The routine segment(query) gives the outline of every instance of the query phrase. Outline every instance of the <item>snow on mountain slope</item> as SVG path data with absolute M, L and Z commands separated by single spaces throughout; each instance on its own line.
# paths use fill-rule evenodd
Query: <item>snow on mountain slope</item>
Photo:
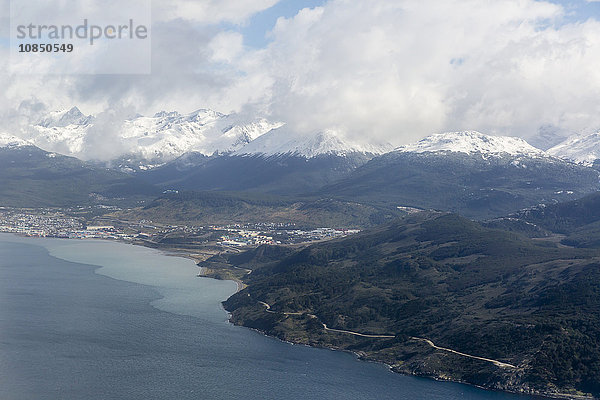
M 435 134 L 427 137 L 415 143 L 402 146 L 395 151 L 420 153 L 429 152 L 457 152 L 470 154 L 479 153 L 486 155 L 500 155 L 504 154 L 513 155 L 523 155 L 535 157 L 546 156 L 546 153 L 532 146 L 522 139 L 514 137 L 498 136 L 490 136 L 474 131 L 466 131 L 462 132 L 454 132 Z
M 92 125 L 88 123 L 80 124 L 70 124 L 63 126 L 56 126 L 51 123 L 48 126 L 36 125 L 32 127 L 32 136 L 30 140 L 38 147 L 47 151 L 51 151 L 84 159 L 83 154 L 85 147 L 85 141 L 88 131 Z
M 360 153 L 373 155 L 377 155 L 385 153 L 391 150 L 392 146 L 388 144 L 375 145 L 373 144 L 360 144 L 356 142 L 345 139 L 340 133 L 333 130 L 318 131 L 311 134 L 305 134 L 301 135 L 291 131 L 288 127 L 284 126 L 277 129 L 274 129 L 249 143 L 233 154 L 238 155 L 259 155 L 263 156 L 286 155 L 291 155 L 303 157 L 308 159 L 316 157 L 320 155 L 332 155 L 343 156 L 355 153 Z
M 43 127 L 65 127 L 71 125 L 85 125 L 93 121 L 93 116 L 86 116 L 76 107 L 74 107 L 69 110 L 55 111 L 50 113 L 43 118 L 38 124 Z
M 126 148 L 130 149 L 130 153 L 146 160 L 153 160 L 163 162 L 170 161 L 183 154 L 191 151 L 207 155 L 235 151 L 259 136 L 281 124 L 271 123 L 263 119 L 257 120 L 250 123 L 241 123 L 236 115 L 226 115 L 210 110 L 199 110 L 189 114 L 182 115 L 176 112 L 165 113 L 161 112 L 152 117 L 140 117 L 126 121 L 123 126 L 121 135 Z
M 600 132 L 581 137 L 572 137 L 546 151 L 553 156 L 565 159 L 589 166 L 593 165 L 595 160 L 600 159 Z
M 177 112 L 160 112 L 151 117 L 139 116 L 120 122 L 110 128 L 114 132 L 110 132 L 111 147 L 120 151 L 119 157 L 142 162 L 146 164 L 159 165 L 192 151 L 207 155 L 234 151 L 266 132 L 282 125 L 259 119 L 248 123 L 236 115 L 226 115 L 211 110 L 201 109 L 188 114 L 181 114 Z M 32 127 L 32 142 L 45 150 L 54 151 L 84 159 L 94 159 L 98 157 L 90 149 L 97 144 L 98 134 L 103 134 L 106 128 L 98 123 L 97 119 L 92 116 L 85 116 L 75 107 L 70 110 L 53 112 Z
M 12 135 L 5 133 L 1 133 L 0 131 L 0 148 L 7 148 L 25 146 L 31 145 L 31 143 Z

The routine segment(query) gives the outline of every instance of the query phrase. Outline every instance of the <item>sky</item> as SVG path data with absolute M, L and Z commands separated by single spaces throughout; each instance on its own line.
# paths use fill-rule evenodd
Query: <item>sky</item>
M 22 64 L 16 73 L 9 63 L 10 23 L 10 0 L 0 0 L 0 130 L 20 136 L 24 126 L 49 111 L 77 106 L 84 112 L 117 119 L 136 114 L 151 115 L 162 110 L 188 112 L 204 107 L 250 119 L 260 117 L 287 123 L 298 134 L 331 128 L 356 140 L 405 144 L 434 133 L 475 129 L 484 133 L 529 138 L 541 131 L 555 131 L 564 134 L 582 134 L 600 130 L 600 2 L 587 0 L 215 0 L 151 0 L 151 50 L 148 73 L 76 74 L 61 70 L 51 57 L 35 65 Z M 75 68 L 78 63 L 125 66 L 122 58 L 91 53 L 87 59 L 72 57 L 68 65 Z M 86 4 L 95 9 L 93 17 L 119 9 L 122 0 L 79 0 L 84 13 Z M 51 18 L 52 9 L 43 13 Z

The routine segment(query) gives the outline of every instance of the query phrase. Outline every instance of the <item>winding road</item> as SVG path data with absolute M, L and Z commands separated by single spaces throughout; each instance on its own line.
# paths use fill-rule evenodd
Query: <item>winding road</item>
M 435 349 L 453 353 L 462 356 L 492 363 L 497 366 L 503 368 L 513 368 L 513 369 L 517 368 L 516 366 L 496 360 L 471 355 L 457 351 L 452 349 L 440 347 L 434 344 L 431 340 L 425 338 L 413 337 L 409 338 L 413 340 L 422 341 L 426 343 Z
M 423 342 L 437 350 L 444 351 L 459 355 L 465 357 L 482 361 L 489 362 L 501 368 L 509 368 L 516 369 L 517 367 L 511 364 L 492 359 L 472 355 L 460 352 L 452 349 L 442 347 L 435 345 L 430 339 L 415 337 L 410 337 L 411 340 L 419 341 Z M 321 323 L 325 331 L 334 332 L 353 335 L 356 336 L 368 338 L 395 338 L 395 335 L 377 335 L 367 334 L 346 330 L 341 330 L 327 327 L 326 323 Z M 265 302 L 259 301 L 260 304 L 264 306 L 266 312 L 275 314 L 292 315 L 300 316 L 301 315 L 306 315 L 312 318 L 319 319 L 316 315 L 308 313 L 298 312 L 278 312 L 271 310 L 271 306 Z

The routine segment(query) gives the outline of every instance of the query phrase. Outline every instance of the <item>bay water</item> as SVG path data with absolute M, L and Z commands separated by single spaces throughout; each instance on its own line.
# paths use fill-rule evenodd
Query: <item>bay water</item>
M 352 354 L 285 343 L 248 329 L 231 325 L 220 303 L 236 291 L 236 283 L 197 277 L 198 268 L 192 260 L 169 256 L 159 251 L 121 243 L 104 241 L 25 238 L 0 233 L 0 400 L 112 399 L 428 399 L 523 400 L 531 397 L 488 391 L 464 385 L 399 375 L 391 372 L 384 365 L 360 361 Z

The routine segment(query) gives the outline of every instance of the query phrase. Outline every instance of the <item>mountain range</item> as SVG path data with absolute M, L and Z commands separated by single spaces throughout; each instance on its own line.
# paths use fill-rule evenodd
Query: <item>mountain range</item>
M 47 115 L 28 130 L 28 139 L 0 133 L 0 207 L 65 207 L 99 205 L 92 213 L 106 213 L 106 204 L 123 206 L 109 216 L 122 221 L 146 220 L 186 226 L 232 225 L 277 223 L 307 228 L 323 226 L 357 228 L 363 232 L 336 240 L 279 247 L 262 246 L 245 252 L 218 250 L 220 254 L 205 261 L 208 270 L 232 267 L 248 286 L 224 302 L 234 322 L 263 331 L 289 341 L 344 349 L 390 365 L 396 371 L 467 382 L 496 389 L 577 397 L 585 393 L 599 394 L 600 278 L 598 265 L 600 244 L 600 172 L 594 168 L 600 134 L 568 139 L 544 152 L 519 138 L 487 135 L 473 131 L 440 133 L 394 149 L 388 144 L 365 144 L 348 138 L 343 132 L 325 130 L 302 134 L 285 125 L 259 120 L 242 122 L 239 116 L 201 110 L 188 114 L 161 112 L 151 117 L 133 116 L 113 125 L 102 115 L 88 117 L 75 108 Z M 111 158 L 93 159 L 94 149 L 112 144 Z
M 390 209 L 405 206 L 454 211 L 470 217 L 485 218 L 504 215 L 535 204 L 569 200 L 597 190 L 600 186 L 598 172 L 590 168 L 557 158 L 535 148 L 520 138 L 491 136 L 469 131 L 433 135 L 416 143 L 385 152 L 385 147 L 366 147 L 342 141 L 334 132 L 322 132 L 297 138 L 280 127 L 265 134 L 234 153 L 213 157 L 189 153 L 172 162 L 137 175 L 149 182 L 170 190 L 213 190 L 258 192 L 286 196 L 300 196 L 312 198 L 328 198 L 373 205 Z
M 298 195 L 308 193 L 345 176 L 374 157 L 383 154 L 390 149 L 391 145 L 363 145 L 346 140 L 338 133 L 331 130 L 302 135 L 291 132 L 285 126 L 268 132 L 232 153 L 209 157 L 201 153 L 188 153 L 172 162 L 140 174 L 141 178 L 165 188 L 189 190 L 212 190 L 245 191 L 249 190 L 282 195 Z
M 482 219 L 501 216 L 536 204 L 558 202 L 573 199 L 597 190 L 600 186 L 598 172 L 589 166 L 552 155 L 557 147 L 545 152 L 518 138 L 487 135 L 472 131 L 435 134 L 416 142 L 393 149 L 390 144 L 367 144 L 348 139 L 343 133 L 331 130 L 316 131 L 309 134 L 301 134 L 284 125 L 261 120 L 240 124 L 240 117 L 202 109 L 192 113 L 160 112 L 151 117 L 135 116 L 127 119 L 116 127 L 115 158 L 101 162 L 94 160 L 86 163 L 99 171 L 107 169 L 128 173 L 136 182 L 162 190 L 249 192 L 306 199 L 329 198 L 338 201 L 365 204 L 389 210 L 407 206 L 457 212 L 469 217 Z M 23 143 L 13 136 L 3 141 L 39 146 L 46 151 L 59 148 L 69 155 L 85 154 L 87 147 L 93 145 L 97 135 L 107 142 L 112 140 L 111 133 L 102 132 L 102 116 L 87 116 L 75 107 L 69 110 L 49 114 L 32 127 L 32 138 Z
M 282 125 L 279 123 L 271 123 L 262 118 L 242 124 L 237 115 L 228 115 L 205 109 L 201 109 L 188 114 L 181 114 L 177 112 L 160 112 L 150 117 L 138 115 L 120 121 L 101 116 L 85 116 L 77 107 L 73 109 L 51 113 L 32 126 L 30 130 L 31 142 L 44 150 L 57 152 L 87 160 L 102 161 L 125 171 L 145 170 L 172 160 L 188 152 L 198 152 L 207 156 L 234 151 L 272 129 Z M 111 151 L 107 152 L 113 158 L 108 158 L 93 151 L 99 140 L 110 141 Z
M 531 146 L 521 139 L 509 137 L 494 137 L 475 132 L 457 132 L 433 135 L 411 145 L 404 146 L 371 160 L 344 178 L 319 190 L 317 194 L 355 201 L 364 201 L 379 205 L 420 207 L 457 212 L 469 217 L 484 218 L 502 215 L 534 204 L 569 200 L 597 190 L 599 186 L 599 173 L 590 168 L 557 158 Z
M 76 205 L 83 206 L 95 204 L 109 204 L 117 202 L 122 205 L 135 206 L 138 201 L 155 197 L 160 194 L 160 190 L 154 186 L 121 172 L 91 165 L 74 158 L 42 150 L 28 142 L 5 134 L 0 134 L 0 205 L 12 207 L 68 207 Z
M 379 155 L 394 149 L 388 143 L 359 143 L 347 139 L 340 132 L 325 130 L 299 134 L 280 122 L 272 122 L 262 118 L 245 118 L 236 114 L 227 115 L 208 109 L 200 109 L 185 115 L 175 111 L 162 111 L 150 116 L 135 115 L 120 120 L 114 116 L 100 114 L 96 116 L 83 114 L 76 106 L 68 110 L 57 111 L 49 113 L 33 124 L 27 132 L 27 138 L 35 145 L 45 150 L 88 160 L 98 160 L 123 169 L 146 170 L 163 165 L 188 153 L 197 153 L 208 157 L 221 154 L 236 155 L 292 155 L 308 158 L 324 155 L 351 153 Z M 600 132 L 583 136 L 547 125 L 529 139 L 535 146 L 551 155 L 571 161 L 591 165 L 600 155 Z M 484 153 L 525 149 L 524 142 L 516 138 L 493 142 L 493 137 L 478 150 Z M 91 151 L 99 134 L 110 140 L 114 151 L 102 156 Z M 420 151 L 418 147 L 412 148 L 408 145 L 402 147 L 407 151 Z M 459 144 L 456 140 L 450 151 L 457 151 Z M 432 140 L 444 141 L 441 137 L 434 135 Z M 430 143 L 425 141 L 418 143 L 421 147 Z

